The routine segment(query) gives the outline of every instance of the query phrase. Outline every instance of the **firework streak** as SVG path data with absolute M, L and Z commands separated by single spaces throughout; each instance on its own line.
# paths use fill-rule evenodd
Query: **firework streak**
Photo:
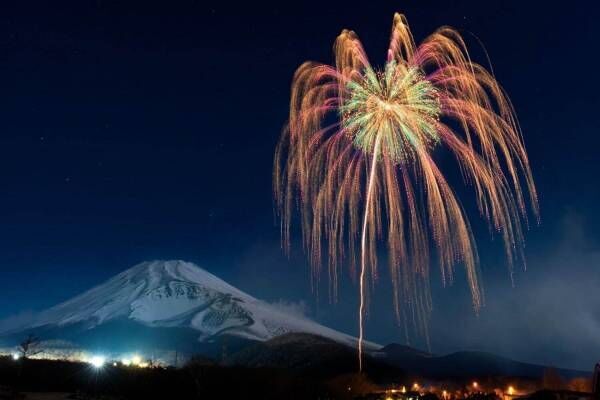
M 387 60 L 382 70 L 372 68 L 355 32 L 344 30 L 335 41 L 335 66 L 306 62 L 298 68 L 293 79 L 289 122 L 276 149 L 274 168 L 274 187 L 276 203 L 281 216 L 283 246 L 289 251 L 291 221 L 295 210 L 299 210 L 304 246 L 310 255 L 314 282 L 319 279 L 323 256 L 327 258 L 331 297 L 336 300 L 341 265 L 347 265 L 352 277 L 358 272 L 360 293 L 359 324 L 359 368 L 362 369 L 362 347 L 368 292 L 377 278 L 377 242 L 385 240 L 392 284 L 394 289 L 394 310 L 408 337 L 407 324 L 411 323 L 428 339 L 427 327 L 431 304 L 429 285 L 430 248 L 435 247 L 443 284 L 452 283 L 454 264 L 464 265 L 475 311 L 483 305 L 483 293 L 479 282 L 477 251 L 466 214 L 434 158 L 435 149 L 444 148 L 454 155 L 465 183 L 473 188 L 480 213 L 502 237 L 510 270 L 516 262 L 524 263 L 522 225 L 527 223 L 527 202 L 538 219 L 537 195 L 521 133 L 510 101 L 493 76 L 481 66 L 471 61 L 461 36 L 451 28 L 440 28 L 417 47 L 403 15 L 395 14 Z

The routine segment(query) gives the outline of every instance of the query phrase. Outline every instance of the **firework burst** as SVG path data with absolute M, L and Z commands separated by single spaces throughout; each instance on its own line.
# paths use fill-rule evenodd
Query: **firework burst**
M 483 305 L 483 293 L 479 283 L 477 252 L 467 217 L 448 182 L 434 160 L 436 148 L 445 148 L 454 155 L 466 184 L 473 187 L 478 208 L 493 230 L 502 235 L 510 270 L 516 262 L 524 262 L 522 225 L 527 222 L 526 202 L 538 217 L 537 196 L 524 144 L 510 101 L 493 76 L 483 67 L 471 61 L 461 36 L 452 28 L 440 28 L 416 47 L 404 16 L 395 14 L 386 64 L 380 71 L 372 67 L 355 33 L 344 29 L 335 42 L 335 67 L 308 62 L 298 68 L 293 79 L 289 122 L 276 149 L 274 169 L 275 199 L 282 219 L 282 237 L 285 248 L 289 249 L 291 221 L 295 210 L 299 209 L 304 247 L 310 254 L 314 281 L 319 279 L 323 256 L 327 258 L 331 297 L 337 298 L 337 282 L 342 264 L 348 265 L 352 276 L 358 274 L 360 293 L 359 324 L 359 366 L 362 370 L 363 323 L 367 307 L 368 291 L 377 277 L 377 241 L 385 239 L 394 294 L 394 313 L 405 328 L 410 321 L 427 337 L 427 323 L 431 305 L 429 286 L 430 247 L 435 247 L 443 283 L 452 282 L 454 265 L 464 264 L 475 311 Z

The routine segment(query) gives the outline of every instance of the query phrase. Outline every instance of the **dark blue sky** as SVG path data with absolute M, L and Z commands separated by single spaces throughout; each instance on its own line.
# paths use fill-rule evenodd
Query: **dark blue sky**
M 540 2 L 422 1 L 300 4 L 281 2 L 276 6 L 225 6 L 221 2 L 185 1 L 155 4 L 148 2 L 22 2 L 13 7 L 3 4 L 0 11 L 0 269 L 0 318 L 41 309 L 72 296 L 141 261 L 158 258 L 188 259 L 256 296 L 272 301 L 287 300 L 321 321 L 352 333 L 356 331 L 354 286 L 346 284 L 340 304 L 316 303 L 310 291 L 306 262 L 300 253 L 288 260 L 281 255 L 271 196 L 272 153 L 287 116 L 291 77 L 299 64 L 308 59 L 331 63 L 333 40 L 344 27 L 358 32 L 374 64 L 384 60 L 394 10 L 406 14 L 417 42 L 442 24 L 462 30 L 476 60 L 486 62 L 473 33 L 486 45 L 496 76 L 512 98 L 522 126 L 540 196 L 542 223 L 527 233 L 528 272 L 516 274 L 517 288 L 511 288 L 498 241 L 492 241 L 476 215 L 472 216 L 482 259 L 488 306 L 477 319 L 472 313 L 467 291 L 459 278 L 455 287 L 442 289 L 434 277 L 433 351 L 443 352 L 466 348 L 486 349 L 522 359 L 588 369 L 600 354 L 600 201 L 598 111 L 598 6 L 593 1 L 556 5 Z M 395 326 L 383 281 L 368 323 L 368 338 L 382 342 L 400 340 L 400 330 Z

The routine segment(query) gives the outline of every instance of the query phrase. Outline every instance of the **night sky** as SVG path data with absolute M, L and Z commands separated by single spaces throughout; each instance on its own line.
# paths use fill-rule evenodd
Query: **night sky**
M 600 11 L 595 1 L 568 2 L 559 7 L 548 2 L 408 1 L 362 2 L 317 2 L 312 5 L 284 1 L 272 6 L 229 6 L 209 1 L 150 2 L 20 2 L 14 9 L 3 3 L 0 14 L 0 318 L 26 318 L 28 314 L 67 299 L 142 261 L 153 259 L 182 259 L 192 261 L 245 291 L 349 333 L 356 334 L 356 287 L 346 279 L 338 305 L 330 305 L 325 295 L 318 302 L 311 292 L 307 262 L 299 247 L 289 260 L 280 252 L 278 223 L 274 217 L 271 185 L 273 150 L 287 118 L 291 77 L 304 60 L 332 63 L 332 43 L 343 28 L 355 29 L 375 65 L 383 63 L 394 11 L 405 13 L 417 42 L 442 24 L 461 30 L 476 61 L 487 63 L 476 37 L 486 46 L 497 78 L 511 97 L 519 117 L 539 193 L 542 221 L 526 233 L 527 272 L 518 268 L 512 288 L 499 238 L 492 239 L 475 211 L 470 215 L 479 248 L 487 306 L 475 317 L 459 266 L 454 287 L 442 288 L 437 275 L 433 274 L 432 351 L 441 353 L 463 349 L 488 350 L 518 359 L 589 370 L 600 357 L 600 197 L 598 44 Z M 403 340 L 394 320 L 384 271 L 367 324 L 367 338 L 380 343 Z M 465 190 L 464 207 L 473 211 L 473 194 Z

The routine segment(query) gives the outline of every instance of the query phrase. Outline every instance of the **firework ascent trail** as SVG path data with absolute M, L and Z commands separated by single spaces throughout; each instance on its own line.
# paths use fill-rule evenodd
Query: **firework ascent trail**
M 386 238 L 391 281 L 394 291 L 394 314 L 405 328 L 409 323 L 428 340 L 428 319 L 431 308 L 429 284 L 430 243 L 436 248 L 443 284 L 452 283 L 455 263 L 464 265 L 475 311 L 483 305 L 483 293 L 479 281 L 477 251 L 466 214 L 434 159 L 434 149 L 443 147 L 453 154 L 466 184 L 473 188 L 479 211 L 493 229 L 502 235 L 510 272 L 516 262 L 524 264 L 522 226 L 527 223 L 527 202 L 539 219 L 537 195 L 521 133 L 510 101 L 491 73 L 470 59 L 464 41 L 456 31 L 447 27 L 440 28 L 416 47 L 404 15 L 395 14 L 386 64 L 380 71 L 372 67 L 356 34 L 348 30 L 342 31 L 335 43 L 335 66 L 306 62 L 298 68 L 293 79 L 289 122 L 276 149 L 274 165 L 274 193 L 282 224 L 282 239 L 285 249 L 289 250 L 291 221 L 295 210 L 299 209 L 304 248 L 310 253 L 313 281 L 318 284 L 323 254 L 327 254 L 330 295 L 335 301 L 341 265 L 347 265 L 351 275 L 356 276 L 356 262 L 359 256 L 359 368 L 362 369 L 362 345 L 369 284 L 377 279 L 377 239 Z M 360 256 L 356 253 L 360 235 Z

